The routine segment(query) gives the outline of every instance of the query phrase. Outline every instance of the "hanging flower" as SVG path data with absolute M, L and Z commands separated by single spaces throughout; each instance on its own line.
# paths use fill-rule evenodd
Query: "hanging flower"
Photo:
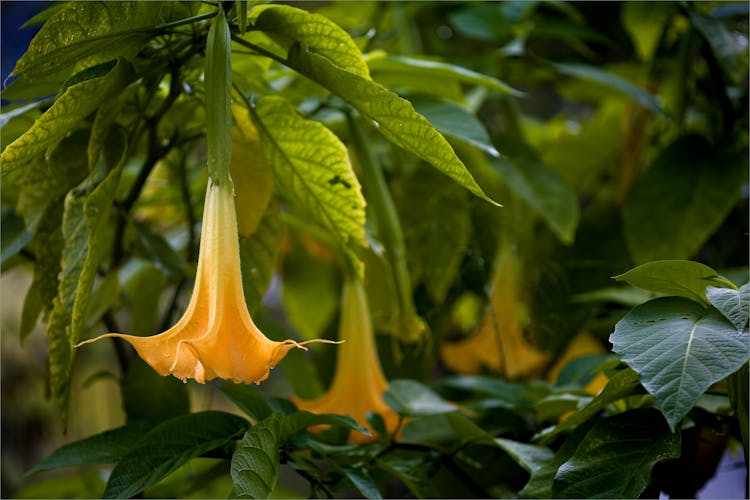
M 545 367 L 549 360 L 549 354 L 541 351 L 527 341 L 523 333 L 529 322 L 522 296 L 523 279 L 521 262 L 518 255 L 509 245 L 499 251 L 495 264 L 494 276 L 490 293 L 490 302 L 485 311 L 479 330 L 470 337 L 460 341 L 443 344 L 441 351 L 441 356 L 447 367 L 458 373 L 478 373 L 484 368 L 513 379 L 534 375 Z
M 184 381 L 190 377 L 201 383 L 219 377 L 241 383 L 259 383 L 267 378 L 271 369 L 293 348 L 317 340 L 300 343 L 290 340 L 279 342 L 269 340 L 255 325 L 246 307 L 242 286 L 235 205 L 231 182 L 228 180 L 218 184 L 209 179 L 205 201 L 198 267 L 193 293 L 188 308 L 176 325 L 161 334 L 147 337 L 110 333 L 82 342 L 78 346 L 107 337 L 119 337 L 129 342 L 143 359 L 161 375 L 171 374 Z
M 384 402 L 383 393 L 388 388 L 388 383 L 382 371 L 377 353 L 366 296 L 361 281 L 352 278 L 344 286 L 342 294 L 342 311 L 339 328 L 339 339 L 344 343 L 339 348 L 335 374 L 331 385 L 326 393 L 314 400 L 294 400 L 299 408 L 316 413 L 334 413 L 347 415 L 356 420 L 358 424 L 369 429 L 373 436 L 355 432 L 350 434 L 349 441 L 353 443 L 360 443 L 372 441 L 376 438 L 374 429 L 369 424 L 366 417 L 367 413 L 378 413 L 383 417 L 387 432 L 394 432 L 398 424 L 398 415 Z M 321 430 L 324 426 L 311 430 Z

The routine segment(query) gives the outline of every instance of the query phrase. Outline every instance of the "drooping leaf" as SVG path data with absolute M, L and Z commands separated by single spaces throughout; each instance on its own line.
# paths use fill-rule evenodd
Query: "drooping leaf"
M 156 231 L 147 224 L 136 220 L 132 220 L 129 225 L 134 236 L 135 248 L 136 256 L 154 263 L 165 275 L 171 281 L 177 281 L 184 277 L 189 276 L 190 272 L 185 258 L 174 249 L 167 240 L 162 233 Z
M 503 181 L 511 190 L 528 204 L 562 242 L 568 244 L 572 243 L 580 215 L 580 211 L 576 195 L 556 173 L 541 163 L 529 159 L 519 158 L 508 159 L 504 157 L 487 157 L 491 166 L 501 177 Z
M 588 432 L 571 457 L 560 466 L 554 478 L 552 496 L 558 498 L 637 498 L 650 482 L 651 470 L 658 461 L 680 457 L 681 433 L 672 431 L 665 426 L 654 409 L 641 409 L 627 412 L 599 420 Z
M 228 413 L 216 411 L 206 411 L 180 416 L 163 422 L 144 434 L 142 438 L 118 463 L 110 475 L 103 498 L 130 498 L 165 477 L 192 458 L 220 447 L 237 438 L 248 428 L 249 424 L 245 419 Z
M 507 453 L 525 470 L 531 474 L 539 470 L 553 459 L 554 453 L 547 447 L 538 445 L 534 445 L 502 438 L 496 438 L 495 443 Z
M 436 129 L 442 133 L 476 147 L 495 157 L 500 155 L 492 144 L 488 133 L 483 124 L 477 119 L 475 115 L 463 107 L 453 103 L 446 101 L 423 98 L 413 98 L 411 101 L 416 111 L 425 117 Z
M 578 78 L 605 85 L 632 98 L 648 109 L 658 114 L 665 115 L 664 111 L 657 99 L 648 91 L 613 73 L 609 71 L 588 65 L 575 63 L 551 63 L 552 67 L 562 74 Z
M 134 335 L 145 336 L 151 335 L 159 329 L 157 318 L 159 310 L 159 300 L 167 283 L 164 273 L 154 264 L 138 259 L 133 259 L 125 265 L 120 272 L 121 288 L 128 302 L 131 314 L 131 330 Z
M 380 469 L 384 470 L 397 478 L 407 487 L 416 498 L 439 498 L 440 495 L 432 481 L 428 477 L 423 467 L 419 467 L 419 463 L 415 460 L 411 460 L 390 454 L 382 457 L 377 460 L 376 465 Z
M 115 463 L 122 459 L 136 444 L 150 427 L 149 423 L 136 421 L 121 427 L 100 433 L 78 441 L 62 446 L 32 468 L 26 475 L 30 475 L 38 472 L 56 468 L 95 464 L 102 464 Z
M 281 213 L 278 203 L 272 201 L 252 235 L 248 237 L 241 237 L 239 241 L 243 288 L 246 304 L 251 313 L 255 311 L 260 304 L 263 296 L 270 283 L 276 268 L 276 263 L 284 232 L 284 228 L 281 221 Z
M 251 22 L 253 27 L 275 37 L 281 37 L 298 43 L 307 50 L 326 58 L 331 63 L 347 71 L 365 78 L 369 78 L 369 69 L 356 45 L 349 35 L 337 25 L 322 15 L 285 5 L 267 5 L 257 7 L 251 11 Z
M 273 409 L 268 402 L 267 396 L 251 385 L 243 384 L 236 384 L 225 382 L 221 385 L 220 389 L 234 404 L 249 416 L 256 421 L 261 421 L 273 414 Z
M 651 291 L 676 296 L 685 297 L 700 303 L 707 304 L 706 287 L 710 285 L 715 286 L 734 286 L 730 281 L 718 275 L 716 271 L 706 265 L 693 261 L 671 260 L 647 262 L 625 273 L 614 277 L 617 281 L 625 281 L 634 286 Z
M 368 79 L 337 67 L 324 58 L 314 53 L 292 46 L 284 63 L 321 85 L 350 104 L 366 117 L 374 122 L 380 133 L 396 145 L 420 157 L 476 195 L 493 203 L 482 190 L 442 135 L 422 116 L 415 112 L 411 104 L 380 85 Z
M 585 406 L 578 411 L 569 416 L 559 424 L 552 429 L 539 433 L 536 437 L 543 443 L 547 443 L 551 442 L 553 437 L 563 432 L 572 431 L 586 422 L 598 413 L 606 408 L 610 404 L 632 394 L 639 385 L 639 379 L 638 374 L 632 369 L 628 368 L 620 371 L 611 377 L 604 389 Z
M 7 207 L 3 207 L 2 214 L 2 234 L 0 260 L 0 265 L 4 265 L 7 261 L 17 254 L 30 242 L 34 235 L 31 231 L 27 229 L 24 221 L 22 217 L 11 209 Z
M 610 338 L 615 352 L 639 374 L 642 385 L 653 395 L 656 407 L 662 411 L 671 429 L 675 428 L 709 386 L 733 373 L 748 360 L 748 330 L 739 333 L 735 327 L 716 310 L 708 310 L 693 301 L 677 297 L 667 297 L 656 299 L 639 306 L 618 322 Z
M 149 2 L 144 4 L 136 2 L 71 2 L 49 18 L 31 43 L 27 51 L 16 64 L 13 75 L 23 75 L 30 78 L 52 74 L 68 69 L 84 60 L 89 66 L 121 56 L 132 57 L 152 34 L 139 28 L 154 26 L 158 20 L 160 2 Z
M 124 61 L 120 60 L 116 66 L 105 75 L 70 86 L 40 118 L 36 120 L 29 130 L 3 150 L 1 158 L 3 175 L 29 163 L 37 154 L 42 153 L 68 134 L 82 120 L 95 110 L 104 102 L 109 99 L 127 83 L 126 70 L 128 64 Z
M 358 262 L 357 249 L 364 245 L 364 201 L 359 183 L 351 167 L 345 147 L 335 135 L 322 124 L 302 118 L 290 103 L 280 97 L 264 97 L 257 104 L 257 126 L 261 135 L 265 157 L 274 170 L 280 191 L 296 205 L 333 233 L 352 262 Z
M 661 152 L 650 167 L 636 180 L 622 209 L 625 239 L 635 260 L 639 262 L 662 259 L 687 259 L 694 255 L 719 226 L 741 196 L 741 186 L 747 182 L 747 156 L 743 154 L 730 154 L 725 150 L 715 149 L 703 136 L 689 135 L 678 139 Z
M 404 416 L 419 416 L 441 414 L 457 411 L 457 407 L 443 399 L 430 389 L 422 384 L 413 380 L 402 379 L 390 381 L 389 386 L 383 396 L 385 402 L 395 411 Z
M 376 484 L 367 469 L 363 467 L 353 467 L 344 465 L 340 467 L 351 482 L 364 497 L 370 499 L 379 499 L 383 498 Z
M 481 86 L 508 95 L 520 96 L 524 94 L 506 83 L 494 77 L 473 71 L 463 67 L 452 64 L 410 56 L 403 56 L 388 54 L 382 51 L 374 51 L 366 55 L 366 60 L 371 72 L 376 74 L 385 73 L 394 73 L 408 76 L 413 75 L 438 80 L 444 85 L 451 80 L 462 83 Z
M 709 302 L 715 307 L 741 332 L 747 324 L 750 313 L 750 284 L 744 284 L 738 291 L 730 288 L 719 288 L 712 286 L 706 287 L 706 295 Z

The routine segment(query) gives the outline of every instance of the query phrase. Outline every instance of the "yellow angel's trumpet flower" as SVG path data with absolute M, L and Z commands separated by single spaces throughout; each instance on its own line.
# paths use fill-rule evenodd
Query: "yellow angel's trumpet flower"
M 460 341 L 443 344 L 441 351 L 442 358 L 448 368 L 459 373 L 477 373 L 484 369 L 503 374 L 512 379 L 527 377 L 540 372 L 549 361 L 549 354 L 539 350 L 525 339 L 524 330 L 528 325 L 528 317 L 524 313 L 522 265 L 518 255 L 511 246 L 505 246 L 500 249 L 496 260 L 493 280 L 490 292 L 490 302 L 487 307 L 479 330 L 470 337 Z
M 244 299 L 241 275 L 237 224 L 232 185 L 229 180 L 218 184 L 209 179 L 205 201 L 199 259 L 194 289 L 188 308 L 176 325 L 161 334 L 147 337 L 110 333 L 82 342 L 78 346 L 107 337 L 119 337 L 129 342 L 143 359 L 161 375 L 171 374 L 184 381 L 190 377 L 201 383 L 218 377 L 240 383 L 261 382 L 267 378 L 271 369 L 294 347 L 304 348 L 302 343 L 291 340 L 279 342 L 269 340 L 256 326 L 250 316 Z
M 334 413 L 347 415 L 356 420 L 358 424 L 369 429 L 373 436 L 355 432 L 350 433 L 349 441 L 353 443 L 361 443 L 376 440 L 376 434 L 366 417 L 367 413 L 379 413 L 383 418 L 387 432 L 394 432 L 398 425 L 398 415 L 384 402 L 383 393 L 388 388 L 388 383 L 382 371 L 377 353 L 366 295 L 362 283 L 357 279 L 348 279 L 344 286 L 342 294 L 342 311 L 339 328 L 339 337 L 343 342 L 338 353 L 336 369 L 331 386 L 325 394 L 314 400 L 301 400 L 294 398 L 298 408 L 316 413 Z M 315 426 L 312 431 L 321 430 L 326 426 Z

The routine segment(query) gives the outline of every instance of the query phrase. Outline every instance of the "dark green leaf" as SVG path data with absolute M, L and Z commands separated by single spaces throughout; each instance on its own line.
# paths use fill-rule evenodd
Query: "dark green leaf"
M 257 127 L 262 140 L 264 155 L 276 174 L 276 180 L 282 193 L 337 237 L 348 256 L 355 263 L 359 261 L 357 251 L 364 243 L 365 202 L 361 192 L 361 188 L 349 162 L 346 149 L 339 139 L 322 124 L 302 118 L 290 103 L 280 97 L 265 97 L 257 103 Z
M 680 457 L 681 440 L 679 432 L 673 433 L 665 426 L 658 413 L 650 408 L 631 411 L 598 421 L 588 432 L 571 457 L 559 467 L 553 482 L 552 496 L 559 498 L 637 498 L 650 482 L 652 468 L 658 461 Z
M 726 377 L 741 367 L 747 361 L 749 353 L 747 328 L 741 333 L 716 310 L 707 310 L 695 302 L 683 298 L 667 297 L 653 300 L 635 308 L 628 315 L 618 322 L 610 339 L 613 344 L 613 350 L 640 375 L 641 383 L 654 397 L 656 407 L 660 409 L 672 430 L 695 404 L 698 399 L 710 385 Z
M 632 394 L 639 385 L 639 380 L 638 373 L 629 368 L 620 371 L 611 377 L 607 384 L 597 396 L 583 408 L 568 417 L 551 430 L 540 433 L 534 438 L 538 438 L 543 443 L 549 443 L 553 437 L 562 432 L 571 431 L 577 428 L 601 411 L 605 409 L 608 405 Z
M 133 219 L 130 223 L 135 236 L 136 248 L 136 255 L 152 262 L 163 272 L 170 281 L 177 281 L 189 275 L 190 273 L 187 263 L 183 257 L 174 250 L 163 234 L 155 232 L 149 225 Z
M 554 454 L 550 449 L 544 446 L 529 444 L 501 438 L 495 438 L 495 443 L 513 458 L 523 469 L 532 474 L 551 462 Z
M 550 63 L 559 72 L 566 75 L 605 85 L 626 95 L 637 101 L 645 107 L 658 114 L 665 115 L 664 110 L 654 96 L 646 90 L 611 72 L 592 66 L 574 63 Z
M 138 259 L 134 259 L 125 266 L 121 272 L 122 288 L 129 303 L 131 315 L 131 330 L 134 335 L 145 336 L 152 335 L 158 328 L 159 300 L 167 283 L 165 275 L 154 264 Z
M 685 297 L 700 303 L 707 304 L 706 287 L 710 285 L 717 286 L 734 286 L 730 281 L 718 275 L 716 271 L 705 265 L 697 262 L 677 260 L 647 262 L 623 274 L 613 277 L 619 281 L 625 281 L 634 286 L 651 291 L 676 296 Z
M 439 498 L 440 495 L 432 481 L 427 476 L 424 467 L 420 467 L 420 463 L 415 460 L 410 460 L 389 454 L 378 459 L 376 463 L 377 467 L 388 472 L 400 480 L 412 493 L 417 498 Z
M 29 242 L 33 238 L 33 233 L 26 229 L 23 218 L 14 212 L 4 207 L 2 217 L 2 249 L 0 255 L 0 265 L 4 264 L 6 261 L 20 252 Z
M 247 385 L 236 384 L 225 382 L 221 385 L 220 390 L 239 408 L 254 420 L 259 421 L 264 420 L 272 414 L 273 410 L 269 404 L 267 396 L 254 387 Z
M 629 248 L 635 260 L 639 262 L 662 259 L 687 259 L 694 255 L 719 226 L 741 196 L 741 186 L 747 183 L 747 155 L 743 153 L 730 155 L 726 151 L 713 148 L 704 137 L 692 135 L 679 138 L 665 149 L 645 172 L 637 178 L 622 209 L 625 236 Z
M 351 482 L 364 497 L 370 499 L 379 499 L 383 498 L 375 483 L 369 473 L 367 469 L 359 467 L 357 468 L 344 465 L 340 467 Z
M 734 34 L 718 20 L 704 15 L 699 12 L 695 9 L 689 9 L 689 16 L 690 22 L 707 42 L 711 50 L 731 82 L 736 83 L 740 83 L 743 76 L 742 68 L 747 66 L 747 62 L 743 63 L 743 51 L 737 44 L 734 38 Z
M 164 421 L 188 413 L 190 409 L 189 393 L 185 384 L 174 377 L 160 375 L 144 362 L 136 357 L 131 363 L 122 382 L 122 390 L 123 406 L 129 421 L 143 420 L 155 423 Z
M 120 460 L 134 447 L 151 425 L 145 422 L 133 422 L 121 427 L 98 434 L 60 447 L 50 455 L 27 472 L 27 476 L 45 470 L 63 467 L 68 467 L 84 465 L 116 463 Z
M 526 390 L 522 385 L 510 382 L 493 377 L 485 376 L 455 376 L 451 377 L 446 377 L 440 380 L 440 386 L 476 393 L 502 399 L 512 405 L 516 405 L 523 401 Z
M 239 437 L 248 427 L 248 422 L 244 419 L 227 413 L 215 411 L 206 411 L 181 416 L 165 421 L 148 432 L 143 437 L 118 463 L 111 474 L 104 493 L 104 498 L 128 498 L 133 496 L 162 479 L 192 458 L 217 448 Z
M 36 155 L 45 151 L 68 134 L 75 128 L 77 124 L 95 110 L 104 102 L 113 97 L 126 83 L 126 71 L 127 63 L 121 60 L 110 72 L 103 76 L 82 82 L 69 87 L 41 117 L 35 121 L 31 128 L 15 141 L 7 146 L 2 153 L 2 170 L 4 174 L 10 172 L 31 162 Z
M 750 284 L 745 284 L 738 291 L 731 288 L 719 288 L 712 286 L 706 287 L 706 296 L 710 303 L 715 307 L 741 332 L 747 324 L 750 313 Z
M 609 359 L 613 357 L 609 355 L 586 355 L 574 359 L 570 362 L 560 371 L 556 381 L 556 386 L 566 386 L 571 385 L 582 388 L 595 378 L 597 372 L 596 368 Z
M 456 406 L 446 401 L 441 398 L 429 388 L 416 381 L 403 379 L 405 380 L 394 380 L 389 383 L 389 388 L 385 392 L 383 396 L 385 402 L 395 411 L 404 416 L 419 416 L 432 415 L 452 412 L 458 409 Z
M 541 163 L 528 159 L 520 158 L 508 159 L 504 157 L 493 158 L 488 156 L 489 163 L 511 190 L 528 204 L 562 242 L 568 244 L 572 243 L 578 223 L 580 212 L 576 195 L 556 173 Z
M 281 219 L 281 213 L 278 203 L 272 201 L 266 210 L 255 232 L 248 238 L 240 237 L 240 254 L 244 294 L 246 303 L 250 312 L 253 313 L 261 303 L 262 298 L 271 282 L 274 273 L 276 269 L 276 262 L 284 234 L 284 229 Z
M 314 53 L 305 51 L 298 47 L 293 47 L 284 63 L 323 86 L 353 106 L 363 115 L 374 122 L 378 129 L 388 140 L 423 159 L 476 195 L 488 201 L 493 202 L 485 194 L 442 135 L 434 129 L 424 117 L 415 112 L 411 104 L 378 84 L 366 78 L 344 70 L 332 64 L 326 59 Z
M 750 422 L 749 414 L 750 408 L 750 388 L 749 365 L 746 363 L 742 368 L 729 377 L 727 386 L 729 399 L 739 422 L 741 437 L 746 459 L 747 461 L 748 453 L 748 425 Z

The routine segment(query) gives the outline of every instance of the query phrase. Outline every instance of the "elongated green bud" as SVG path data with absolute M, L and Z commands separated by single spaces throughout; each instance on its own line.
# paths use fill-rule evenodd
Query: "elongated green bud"
M 229 167 L 231 156 L 231 48 L 229 27 L 223 9 L 219 7 L 219 12 L 214 18 L 208 34 L 207 42 L 205 67 L 206 113 L 208 173 L 215 184 L 221 184 L 229 180 Z

